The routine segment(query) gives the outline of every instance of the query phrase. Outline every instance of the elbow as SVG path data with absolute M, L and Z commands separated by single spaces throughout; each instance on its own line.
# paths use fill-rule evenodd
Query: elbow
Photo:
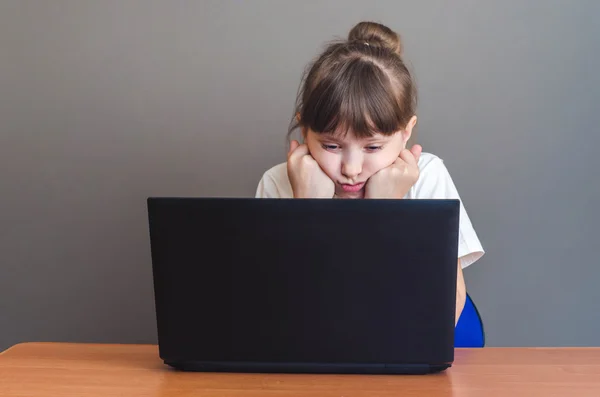
M 459 271 L 457 279 L 456 300 L 456 309 L 455 324 L 457 324 L 461 314 L 463 310 L 466 303 L 467 292 L 466 291 L 466 287 L 462 273 L 462 269 L 460 267 L 460 262 L 459 267 L 458 271 Z
M 457 290 L 456 303 L 455 325 L 457 325 L 461 315 L 466 303 L 466 291 L 462 290 L 462 291 Z
M 457 303 L 457 312 L 458 316 L 461 314 L 463 310 L 466 303 L 466 290 L 467 289 L 463 288 L 457 290 L 456 305 Z

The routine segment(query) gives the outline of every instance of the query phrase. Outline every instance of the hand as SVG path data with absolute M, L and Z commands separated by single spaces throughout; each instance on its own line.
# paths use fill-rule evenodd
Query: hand
M 414 145 L 410 150 L 403 149 L 394 163 L 387 167 L 379 171 L 370 177 L 365 187 L 365 198 L 377 198 L 400 199 L 404 197 L 419 178 L 420 173 L 418 163 L 422 150 L 421 145 Z
M 306 144 L 300 145 L 298 141 L 293 140 L 290 145 L 287 164 L 288 175 L 294 194 L 294 198 L 331 198 L 334 196 L 335 186 L 333 182 L 323 171 L 318 164 L 310 154 Z

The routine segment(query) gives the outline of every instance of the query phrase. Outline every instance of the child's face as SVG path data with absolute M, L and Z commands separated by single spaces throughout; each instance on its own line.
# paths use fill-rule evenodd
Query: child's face
M 349 133 L 344 136 L 338 136 L 330 134 L 318 134 L 307 128 L 305 135 L 305 141 L 312 156 L 327 175 L 335 183 L 335 196 L 341 198 L 364 198 L 365 184 L 372 175 L 394 163 L 405 146 L 411 131 L 401 130 L 390 136 L 378 134 L 368 138 L 359 139 Z

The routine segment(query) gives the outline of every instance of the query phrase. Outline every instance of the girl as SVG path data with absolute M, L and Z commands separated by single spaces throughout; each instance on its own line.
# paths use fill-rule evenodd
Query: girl
M 266 171 L 258 184 L 256 198 L 346 198 L 431 199 L 460 198 L 453 182 L 442 160 L 433 154 L 422 152 L 421 146 L 415 145 L 409 150 L 406 146 L 416 124 L 416 90 L 410 74 L 402 59 L 402 47 L 399 35 L 381 23 L 361 22 L 351 29 L 347 40 L 332 42 L 310 66 L 303 78 L 296 105 L 296 109 L 288 134 L 300 127 L 304 144 L 291 140 L 287 161 Z M 462 269 L 476 261 L 485 253 L 461 201 L 460 214 L 456 316 L 457 322 L 465 304 L 466 292 Z

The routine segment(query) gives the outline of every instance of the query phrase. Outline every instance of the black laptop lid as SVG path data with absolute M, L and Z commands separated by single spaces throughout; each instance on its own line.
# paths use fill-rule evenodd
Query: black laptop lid
M 268 362 L 377 364 L 452 362 L 453 354 L 459 207 L 459 200 L 317 200 L 209 198 L 148 198 L 148 207 L 160 356 L 166 361 Z

